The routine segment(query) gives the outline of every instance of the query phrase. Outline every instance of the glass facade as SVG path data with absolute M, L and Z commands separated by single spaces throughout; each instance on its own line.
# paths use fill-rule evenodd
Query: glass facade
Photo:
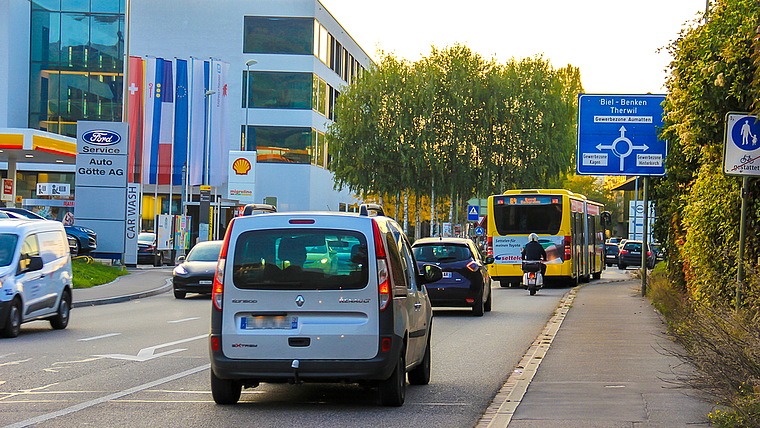
M 260 108 L 305 109 L 312 109 L 312 73 L 294 72 L 251 72 L 247 79 L 244 78 L 248 72 L 244 71 L 243 94 L 243 107 Z M 245 101 L 246 97 L 250 97 L 249 102 Z M 250 93 L 247 86 L 250 85 Z
M 244 34 L 243 53 L 290 54 L 302 54 L 307 55 L 313 53 L 313 18 L 293 18 L 246 16 L 244 20 Z
M 244 150 L 257 150 L 257 162 L 294 163 L 311 164 L 312 149 L 311 134 L 313 128 L 305 127 L 253 126 L 249 126 L 249 141 Z
M 31 21 L 29 127 L 76 137 L 76 120 L 121 121 L 124 39 L 123 41 L 125 0 L 38 0 L 32 2 Z

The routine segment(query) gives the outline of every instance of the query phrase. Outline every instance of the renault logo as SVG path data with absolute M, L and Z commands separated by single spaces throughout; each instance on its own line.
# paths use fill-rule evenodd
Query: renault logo
M 305 300 L 303 296 L 302 295 L 298 295 L 295 300 L 296 304 L 300 307 L 302 307 L 305 302 Z

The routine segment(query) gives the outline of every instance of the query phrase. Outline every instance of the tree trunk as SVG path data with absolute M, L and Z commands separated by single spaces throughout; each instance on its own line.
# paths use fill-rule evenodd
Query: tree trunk
M 404 210 L 403 225 L 404 233 L 408 235 L 408 207 L 409 209 L 408 202 L 408 189 L 404 194 Z
M 434 233 L 435 208 L 435 200 L 434 179 L 433 182 L 433 187 L 431 190 L 431 197 L 430 201 L 431 205 L 430 218 L 430 236 L 432 237 Z
M 450 200 L 449 217 L 448 221 L 450 225 L 450 232 L 453 237 L 454 225 L 454 192 L 452 188 L 450 195 Z
M 421 238 L 421 228 L 420 207 L 420 196 L 416 191 L 415 196 L 415 241 Z

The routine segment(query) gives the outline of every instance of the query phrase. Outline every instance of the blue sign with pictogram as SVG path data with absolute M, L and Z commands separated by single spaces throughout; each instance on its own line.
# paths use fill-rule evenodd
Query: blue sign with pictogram
M 476 205 L 471 205 L 469 206 L 468 207 L 468 221 L 479 221 L 479 209 L 480 207 Z
M 618 95 L 580 94 L 578 100 L 578 118 L 577 173 L 583 175 L 664 176 L 667 151 L 667 142 L 658 140 L 658 132 L 662 125 L 663 108 L 661 104 L 665 99 L 665 95 Z
M 747 175 L 752 176 L 760 176 L 760 124 L 757 120 L 757 117 L 746 113 L 734 112 L 729 112 L 726 117 L 725 126 L 724 157 L 723 162 L 724 174 L 729 175 L 743 176 Z
M 474 229 L 474 231 L 476 236 L 482 236 L 485 232 L 483 228 L 479 226 Z

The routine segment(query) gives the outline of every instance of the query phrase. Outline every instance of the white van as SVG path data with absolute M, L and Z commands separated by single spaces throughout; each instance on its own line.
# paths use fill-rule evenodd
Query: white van
M 40 220 L 0 219 L 0 334 L 5 337 L 15 337 L 19 335 L 21 323 L 42 319 L 48 319 L 54 329 L 64 329 L 68 324 L 72 299 L 72 269 L 67 237 L 62 223 L 55 221 Z
M 441 269 L 433 265 L 418 266 L 407 238 L 394 220 L 383 216 L 380 207 L 374 207 L 379 215 L 371 216 L 364 205 L 361 214 L 300 212 L 249 215 L 235 218 L 228 227 L 220 255 L 213 286 L 210 346 L 212 396 L 218 404 L 235 404 L 239 399 L 242 387 L 254 387 L 261 383 L 342 382 L 367 384 L 378 388 L 380 401 L 385 405 L 400 406 L 404 402 L 407 378 L 411 384 L 424 385 L 430 381 L 432 312 L 425 284 L 442 278 Z

